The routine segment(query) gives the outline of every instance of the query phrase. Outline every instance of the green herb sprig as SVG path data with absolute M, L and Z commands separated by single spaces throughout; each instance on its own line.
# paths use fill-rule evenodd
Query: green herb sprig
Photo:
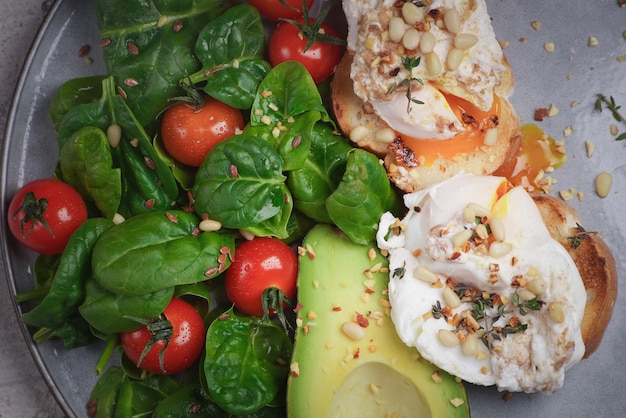
M 389 89 L 388 88 L 387 94 L 391 94 L 399 87 L 407 87 L 406 93 L 407 103 L 407 113 L 410 113 L 412 109 L 411 105 L 412 103 L 419 104 L 424 104 L 424 102 L 417 99 L 412 98 L 412 85 L 414 81 L 424 86 L 423 80 L 412 76 L 412 70 L 417 67 L 418 67 L 421 61 L 421 57 L 411 57 L 405 56 L 400 58 L 403 66 L 408 72 L 408 76 L 399 83 L 400 84 L 393 83 Z
M 604 108 L 608 109 L 611 113 L 613 117 L 617 122 L 621 122 L 626 124 L 626 120 L 619 111 L 621 109 L 621 105 L 617 105 L 613 96 L 606 97 L 605 95 L 601 94 L 597 94 L 597 96 L 594 107 L 597 112 L 602 112 Z M 615 140 L 620 141 L 626 139 L 626 131 L 616 136 Z
M 570 242 L 571 248 L 575 249 L 579 247 L 582 241 L 589 236 L 597 233 L 597 231 L 588 231 L 584 228 L 578 223 L 576 223 L 576 228 L 578 231 L 572 236 L 566 237 Z

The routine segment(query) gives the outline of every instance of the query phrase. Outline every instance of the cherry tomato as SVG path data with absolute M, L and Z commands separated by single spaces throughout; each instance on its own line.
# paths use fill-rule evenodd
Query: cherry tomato
M 260 317 L 272 312 L 265 312 L 263 305 L 263 299 L 268 296 L 266 290 L 280 290 L 288 299 L 294 299 L 296 291 L 296 281 L 298 266 L 297 255 L 289 246 L 276 238 L 266 237 L 257 237 L 249 241 L 245 241 L 236 248 L 234 261 L 226 271 L 225 280 L 225 288 L 228 296 L 237 309 L 249 315 Z M 280 307 L 280 303 L 269 304 L 275 308 Z
M 120 339 L 122 347 L 128 358 L 136 365 L 142 369 L 153 373 L 167 375 L 179 373 L 191 366 L 199 357 L 204 348 L 205 342 L 205 329 L 203 321 L 199 313 L 190 304 L 179 298 L 173 298 L 165 309 L 162 315 L 146 325 L 134 331 L 120 333 Z M 160 356 L 163 352 L 162 363 Z
M 206 96 L 201 106 L 196 109 L 193 105 L 183 102 L 179 102 L 166 110 L 161 121 L 161 137 L 165 148 L 175 160 L 192 167 L 200 166 L 211 149 L 218 143 L 235 134 L 237 130 L 244 128 L 244 121 L 241 111 L 215 99 Z
M 248 3 L 257 9 L 262 16 L 270 20 L 277 21 L 282 18 L 295 19 L 303 16 L 302 0 L 284 0 L 290 7 L 285 6 L 280 0 L 248 0 Z M 308 9 L 313 5 L 314 0 L 306 0 L 306 5 Z
M 9 227 L 14 237 L 26 247 L 40 254 L 59 254 L 63 252 L 72 234 L 88 217 L 86 205 L 80 194 L 68 184 L 54 179 L 40 179 L 28 183 L 21 187 L 13 197 L 10 203 L 7 214 Z
M 268 44 L 269 58 L 269 62 L 273 67 L 285 61 L 293 60 L 301 62 L 311 75 L 316 84 L 325 80 L 332 75 L 343 54 L 343 47 L 340 45 L 317 40 L 305 51 L 307 44 L 307 38 L 298 27 L 288 22 L 281 22 L 271 36 Z M 336 33 L 329 25 L 322 23 L 320 27 L 323 33 L 330 36 L 337 37 Z M 296 21 L 303 25 L 304 19 L 300 19 Z M 315 21 L 310 19 L 311 24 Z

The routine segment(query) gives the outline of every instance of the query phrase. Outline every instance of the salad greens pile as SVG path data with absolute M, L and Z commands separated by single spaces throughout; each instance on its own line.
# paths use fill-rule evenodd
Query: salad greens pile
M 245 4 L 235 5 L 225 1 L 177 0 L 94 0 L 108 75 L 69 80 L 60 87 L 49 109 L 59 144 L 59 161 L 54 175 L 73 186 L 89 205 L 90 219 L 74 234 L 62 256 L 40 256 L 35 264 L 36 291 L 20 297 L 21 302 L 45 293 L 36 306 L 22 316 L 25 323 L 39 328 L 34 338 L 39 342 L 59 336 L 69 350 L 98 338 L 109 341 L 96 370 L 102 374 L 91 396 L 98 401 L 92 416 L 185 416 L 192 408 L 202 416 L 283 416 L 291 341 L 287 333 L 275 322 L 242 316 L 227 302 L 215 307 L 221 277 L 231 261 L 219 255 L 235 253 L 241 230 L 257 236 L 272 236 L 294 244 L 316 223 L 333 223 L 356 243 L 373 243 L 380 214 L 400 208 L 399 200 L 377 156 L 353 147 L 337 131 L 320 90 L 302 65 L 290 61 L 272 68 L 265 59 L 266 29 L 257 10 Z M 205 354 L 197 367 L 176 378 L 142 373 L 121 353 L 119 365 L 107 366 L 119 333 L 140 327 L 138 320 L 148 320 L 160 314 L 173 296 L 187 296 L 202 306 L 207 329 Z M 244 131 L 216 145 L 197 172 L 176 164 L 159 143 L 159 115 L 191 86 L 248 114 Z M 197 228 L 205 215 L 222 223 L 222 230 L 204 233 Z

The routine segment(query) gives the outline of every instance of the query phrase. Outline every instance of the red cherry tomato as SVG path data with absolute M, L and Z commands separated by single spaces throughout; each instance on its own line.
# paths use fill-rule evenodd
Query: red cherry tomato
M 307 44 L 307 40 L 298 27 L 288 22 L 282 22 L 277 27 L 270 38 L 268 45 L 269 57 L 269 62 L 273 67 L 285 61 L 293 60 L 301 62 L 311 75 L 316 84 L 325 80 L 332 75 L 343 54 L 343 47 L 340 45 L 320 41 L 316 41 L 305 51 Z M 320 29 L 327 35 L 337 37 L 336 32 L 328 25 L 322 22 Z M 302 24 L 304 20 L 299 18 L 298 22 Z M 313 22 L 312 18 L 309 22 Z
M 284 5 L 280 0 L 248 0 L 248 3 L 257 9 L 262 16 L 270 20 L 277 21 L 282 18 L 295 19 L 303 16 L 302 0 L 283 0 L 289 7 Z M 306 6 L 310 9 L 314 2 L 314 0 L 306 0 Z
M 59 254 L 63 252 L 71 235 L 88 217 L 86 206 L 80 194 L 68 184 L 54 179 L 42 179 L 30 182 L 20 188 L 11 200 L 8 210 L 8 220 L 9 228 L 15 238 L 26 247 L 40 254 Z
M 237 309 L 249 315 L 259 317 L 264 316 L 263 300 L 266 289 L 279 289 L 288 299 L 294 299 L 296 292 L 296 282 L 298 266 L 297 255 L 289 246 L 276 238 L 266 237 L 259 237 L 244 242 L 237 247 L 235 253 L 235 259 L 226 272 L 225 279 L 225 288 L 228 296 Z
M 204 103 L 197 109 L 191 104 L 180 102 L 167 109 L 164 114 L 161 123 L 161 137 L 164 147 L 175 160 L 192 167 L 200 166 L 211 149 L 218 143 L 228 138 L 244 127 L 244 121 L 241 111 L 210 97 L 205 97 Z
M 188 303 L 178 298 L 173 298 L 165 309 L 162 315 L 153 322 L 134 331 L 120 333 L 120 339 L 122 347 L 128 358 L 136 365 L 142 369 L 153 373 L 167 375 L 179 373 L 191 366 L 199 357 L 205 346 L 205 329 L 203 321 L 199 313 Z M 171 331 L 169 336 L 160 334 L 165 329 Z M 160 355 L 163 350 L 163 360 L 161 364 Z M 165 340 L 169 340 L 166 347 Z M 151 343 L 151 347 L 146 347 Z

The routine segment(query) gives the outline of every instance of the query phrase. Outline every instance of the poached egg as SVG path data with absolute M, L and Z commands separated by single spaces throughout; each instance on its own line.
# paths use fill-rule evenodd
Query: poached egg
M 463 123 L 455 114 L 444 93 L 456 96 L 468 101 L 483 111 L 488 111 L 493 104 L 495 87 L 500 83 L 502 73 L 505 69 L 502 50 L 495 37 L 484 0 L 433 0 L 429 5 L 420 7 L 414 6 L 422 17 L 417 21 L 410 17 L 403 18 L 403 7 L 399 7 L 397 0 L 353 0 L 342 2 L 348 25 L 347 47 L 354 55 L 351 72 L 355 92 L 363 101 L 371 103 L 375 112 L 395 131 L 412 138 L 445 140 L 465 131 Z M 415 39 L 419 38 L 419 46 L 409 50 L 404 45 L 403 40 L 394 40 L 392 19 L 397 24 L 398 18 L 402 18 L 404 32 L 412 31 Z M 469 47 L 459 48 L 458 36 L 474 39 L 475 43 Z M 451 10 L 457 15 L 456 24 L 446 23 L 445 14 Z M 447 63 L 452 50 L 461 60 L 452 68 Z M 419 59 L 411 64 L 407 65 L 407 57 Z
M 404 195 L 404 202 L 409 212 L 400 220 L 388 212 L 381 217 L 377 238 L 378 246 L 389 253 L 390 273 L 389 296 L 391 307 L 391 316 L 399 336 L 405 344 L 415 347 L 423 357 L 444 370 L 468 382 L 486 386 L 495 385 L 501 391 L 553 392 L 562 386 L 565 370 L 582 359 L 584 347 L 580 328 L 587 297 L 578 269 L 565 249 L 551 237 L 531 196 L 521 187 L 510 188 L 503 177 L 462 174 L 421 191 Z

